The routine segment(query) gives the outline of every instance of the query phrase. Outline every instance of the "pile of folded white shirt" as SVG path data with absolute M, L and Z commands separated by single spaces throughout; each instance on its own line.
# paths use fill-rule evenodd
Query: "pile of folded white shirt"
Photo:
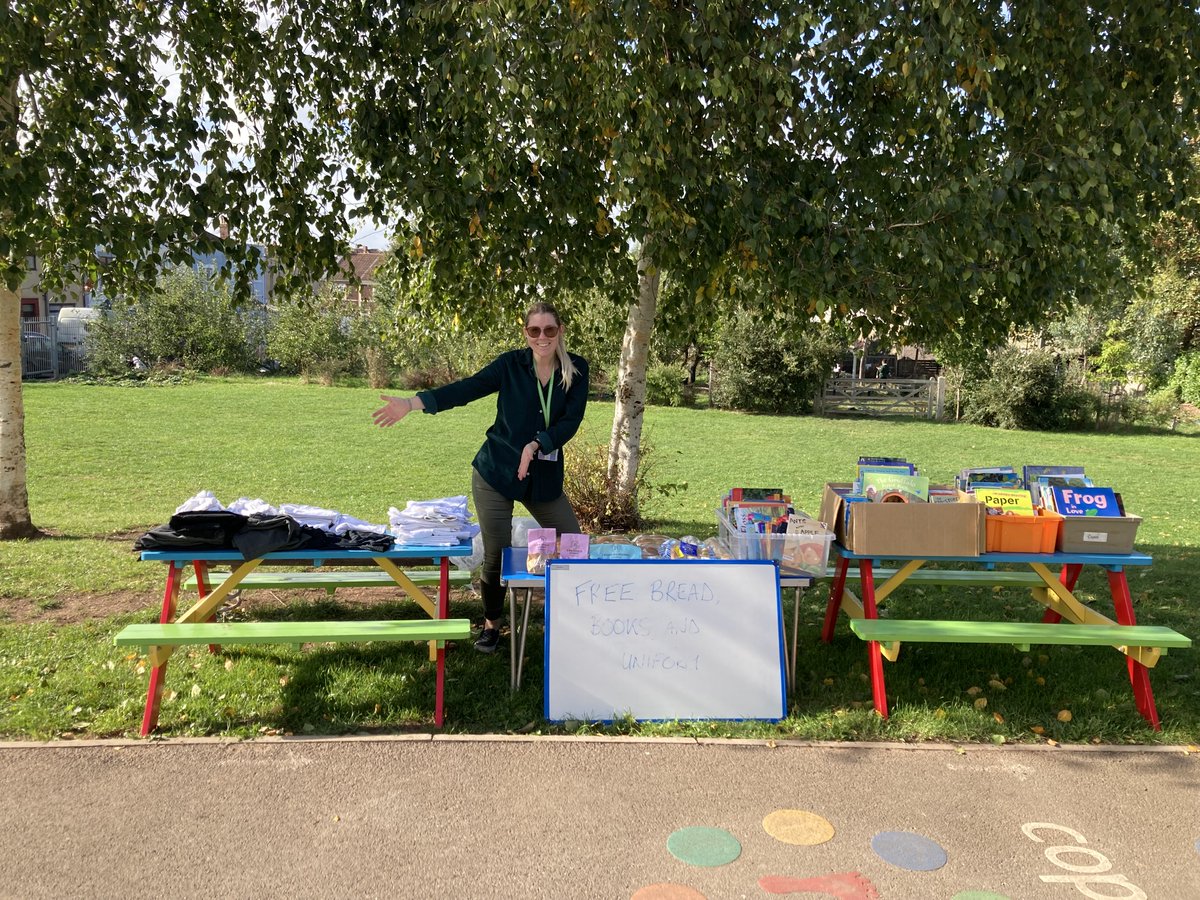
M 409 544 L 433 546 L 450 546 L 469 541 L 480 531 L 479 526 L 470 522 L 471 516 L 468 510 L 466 495 L 421 501 L 409 501 L 403 511 L 393 507 L 389 508 L 389 524 L 397 544 Z
M 261 499 L 239 498 L 225 508 L 211 490 L 202 490 L 179 506 L 174 512 L 199 511 L 228 511 L 247 516 L 254 515 L 288 515 L 302 525 L 311 526 L 332 534 L 343 534 L 350 531 L 388 534 L 387 525 L 374 524 L 334 510 L 301 504 L 286 503 L 276 507 Z

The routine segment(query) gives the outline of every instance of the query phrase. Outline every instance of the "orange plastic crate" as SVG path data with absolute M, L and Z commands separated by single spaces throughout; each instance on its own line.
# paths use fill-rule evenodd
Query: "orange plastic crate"
M 1054 512 L 1039 508 L 1035 517 L 1008 515 L 987 515 L 986 520 L 986 552 L 1031 553 L 1051 553 L 1055 551 L 1062 516 Z

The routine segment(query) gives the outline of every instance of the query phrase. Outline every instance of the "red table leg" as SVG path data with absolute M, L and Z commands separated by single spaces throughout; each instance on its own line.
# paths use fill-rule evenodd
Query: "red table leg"
M 1059 580 L 1069 591 L 1073 592 L 1082 568 L 1082 564 L 1064 564 L 1060 572 Z M 1062 621 L 1062 615 L 1051 609 L 1047 609 L 1043 616 L 1042 623 L 1056 624 Z
M 884 719 L 888 719 L 888 708 L 882 658 L 878 641 L 868 641 L 869 663 L 872 687 L 873 700 L 876 711 Z M 869 619 L 878 619 L 873 578 L 873 562 L 867 558 L 859 562 L 860 570 L 864 618 Z
M 821 639 L 825 643 L 831 642 L 833 637 L 842 596 L 847 578 L 849 559 L 843 556 L 839 556 L 825 616 Z
M 438 648 L 436 667 L 435 724 L 438 728 L 443 725 L 444 715 L 445 650 L 443 646 Z M 440 563 L 440 569 L 438 607 L 438 615 L 440 619 L 449 619 L 449 557 L 442 556 Z
M 157 724 L 162 691 L 166 673 L 167 660 L 161 664 L 152 667 L 140 736 L 145 737 L 153 731 Z M 181 570 L 175 563 L 170 563 L 160 616 L 159 624 L 167 624 L 173 621 L 178 593 Z
M 1127 666 L 1137 708 L 1143 717 L 1149 721 L 1155 731 L 1160 731 L 1161 728 L 1146 666 L 1131 657 L 1127 657 Z M 1126 577 L 1124 570 L 1114 571 L 1109 570 L 1107 574 L 1117 620 L 1122 625 L 1137 625 Z

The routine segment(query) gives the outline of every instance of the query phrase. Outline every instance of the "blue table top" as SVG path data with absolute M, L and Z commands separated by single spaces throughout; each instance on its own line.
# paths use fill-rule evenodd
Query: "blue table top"
M 836 541 L 832 547 L 839 555 L 852 560 L 910 560 L 917 559 L 931 562 L 942 561 L 961 563 L 977 563 L 992 566 L 999 564 L 1043 563 L 1047 565 L 1076 564 L 1100 565 L 1107 568 L 1150 565 L 1154 560 L 1151 556 L 1136 552 L 1127 554 L 1075 553 L 985 553 L 975 556 L 894 555 L 860 554 L 848 550 Z
M 503 551 L 502 558 L 501 581 L 515 587 L 544 587 L 545 575 L 530 574 L 527 570 L 527 547 L 509 547 Z M 794 575 L 780 574 L 780 583 L 782 587 L 808 586 L 815 579 L 810 575 Z M 664 562 L 674 562 L 687 565 L 690 560 L 664 560 Z
M 445 557 L 468 556 L 472 550 L 472 545 L 468 542 L 452 546 L 394 545 L 387 551 L 367 550 L 337 550 L 303 549 L 268 553 L 260 558 L 268 560 L 294 560 L 298 562 L 310 561 L 316 566 L 322 561 L 368 561 L 374 558 L 383 557 L 391 559 L 438 559 Z M 228 562 L 241 562 L 246 561 L 240 552 L 233 550 L 196 548 L 197 549 L 157 550 L 142 551 L 139 558 L 144 561 L 189 562 L 194 560 Z

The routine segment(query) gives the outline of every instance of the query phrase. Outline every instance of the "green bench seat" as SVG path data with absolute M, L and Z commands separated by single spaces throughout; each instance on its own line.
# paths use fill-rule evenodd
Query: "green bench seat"
M 1186 648 L 1192 645 L 1191 639 L 1167 627 L 1074 624 L 1070 623 L 1032 623 L 943 620 L 851 619 L 850 628 L 861 640 L 883 642 L 1010 643 L 1023 650 L 1034 644 L 1054 644 L 1088 646 L 1122 646 L 1159 648 L 1164 654 L 1167 648 Z
M 1034 571 L 960 570 L 939 570 L 921 568 L 909 575 L 904 584 L 918 584 L 960 586 L 982 585 L 987 586 L 1040 586 L 1044 583 Z M 878 587 L 898 571 L 893 568 L 873 568 L 874 582 Z M 849 568 L 846 581 L 861 581 L 861 571 L 857 568 Z M 826 578 L 833 579 L 836 575 L 836 567 L 827 568 Z
M 387 572 L 379 570 L 369 570 L 278 572 L 260 570 L 249 573 L 238 585 L 238 589 L 271 589 L 322 588 L 331 593 L 337 588 L 398 586 Z M 440 580 L 440 572 L 435 569 L 404 571 L 407 577 L 417 585 L 436 586 Z M 471 573 L 458 568 L 452 568 L 449 573 L 449 584 L 456 585 L 470 584 Z M 228 573 L 210 571 L 208 579 L 210 588 L 221 582 Z M 197 581 L 194 573 L 184 581 L 183 588 L 196 589 Z
M 194 644 L 246 644 L 354 642 L 377 641 L 437 641 L 462 640 L 470 637 L 470 621 L 466 619 L 393 620 L 312 622 L 211 622 L 187 624 L 135 624 L 127 626 L 114 637 L 116 646 L 174 646 Z

